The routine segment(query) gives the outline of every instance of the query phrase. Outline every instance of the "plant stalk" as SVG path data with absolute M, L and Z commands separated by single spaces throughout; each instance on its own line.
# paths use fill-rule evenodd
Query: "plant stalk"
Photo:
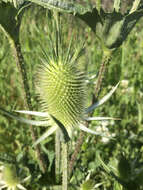
M 55 169 L 56 179 L 56 183 L 59 183 L 60 181 L 60 172 L 61 158 L 61 149 L 60 134 L 60 130 L 56 130 L 55 141 Z
M 95 88 L 95 92 L 93 96 L 92 103 L 96 103 L 95 102 L 97 99 L 100 93 L 101 88 L 103 79 L 105 74 L 106 68 L 110 61 L 111 61 L 112 55 L 111 57 L 111 52 L 107 54 L 105 54 L 107 53 L 103 54 L 102 62 L 100 66 L 99 73 L 97 81 Z M 69 176 L 71 176 L 73 169 L 77 159 L 77 155 L 78 155 L 81 149 L 81 147 L 83 143 L 85 133 L 81 131 L 79 135 L 79 137 L 77 141 L 75 149 L 71 157 L 69 164 Z M 90 122 L 86 122 L 86 126 L 87 128 Z M 93 115 L 93 111 L 90 115 L 91 116 Z
M 62 190 L 68 190 L 68 143 L 67 142 L 63 142 L 61 143 L 62 147 L 62 171 L 63 173 L 62 178 Z
M 74 165 L 77 159 L 77 156 L 81 149 L 81 146 L 83 142 L 84 138 L 84 132 L 81 131 L 79 135 L 78 142 L 77 140 L 76 146 L 74 152 L 71 157 L 69 164 L 69 178 L 72 174 L 72 170 L 73 172 Z
M 31 96 L 27 76 L 25 65 L 24 59 L 21 50 L 21 46 L 19 40 L 19 39 L 16 41 L 13 40 L 12 37 L 7 34 L 9 42 L 10 42 L 11 47 L 13 51 L 13 55 L 15 59 L 16 63 L 21 75 L 22 79 L 22 86 L 24 90 L 24 102 L 26 107 L 30 110 L 32 110 Z M 36 148 L 37 157 L 39 162 L 40 167 L 43 173 L 45 173 L 46 169 L 43 158 L 41 154 L 40 147 L 41 146 L 37 145 Z M 36 131 L 32 128 L 34 127 L 30 126 L 30 129 L 32 137 L 33 143 L 36 141 Z
M 95 88 L 95 94 L 94 92 L 95 99 L 96 101 L 99 95 L 101 90 L 102 84 L 104 77 L 107 65 L 110 63 L 112 56 L 111 57 L 111 52 L 105 53 L 104 51 L 103 53 L 103 57 L 102 60 L 103 58 L 101 65 L 100 66 L 97 82 Z

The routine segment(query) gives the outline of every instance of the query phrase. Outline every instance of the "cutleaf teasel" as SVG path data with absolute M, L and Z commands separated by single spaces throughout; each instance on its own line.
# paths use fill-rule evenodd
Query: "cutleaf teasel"
M 86 103 L 88 90 L 87 89 L 87 83 L 89 80 L 85 72 L 81 68 L 78 60 L 83 53 L 84 47 L 76 44 L 72 37 L 69 43 L 63 40 L 60 25 L 58 27 L 54 21 L 55 29 L 51 34 L 48 39 L 48 45 L 49 47 L 47 51 L 43 49 L 43 54 L 44 58 L 41 58 L 37 71 L 35 75 L 35 87 L 40 103 L 40 109 L 42 112 L 23 110 L 15 112 L 37 116 L 44 118 L 44 120 L 37 121 L 33 120 L 26 119 L 18 116 L 1 108 L 0 107 L 0 112 L 12 118 L 27 124 L 39 126 L 49 126 L 47 131 L 33 144 L 36 145 L 55 132 L 59 127 L 63 129 L 62 132 L 65 131 L 68 136 L 69 140 L 72 136 L 73 130 L 77 127 L 86 132 L 96 135 L 104 136 L 104 135 L 86 127 L 81 121 L 98 120 L 118 119 L 119 118 L 100 117 L 96 117 L 88 118 L 88 113 L 92 111 L 106 102 L 112 95 L 118 87 L 119 83 L 105 96 L 100 100 L 87 108 Z

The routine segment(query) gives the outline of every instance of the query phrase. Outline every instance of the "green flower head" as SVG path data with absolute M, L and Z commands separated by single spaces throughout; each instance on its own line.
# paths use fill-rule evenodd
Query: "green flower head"
M 77 56 L 79 55 L 72 54 L 72 57 L 70 56 L 69 52 L 68 55 L 63 57 L 61 57 L 61 56 L 56 59 L 52 59 L 50 58 L 43 62 L 38 71 L 38 75 L 36 84 L 37 88 L 37 91 L 39 95 L 39 99 L 41 100 L 41 104 L 43 108 L 43 110 L 47 112 L 61 122 L 65 127 L 70 135 L 71 135 L 71 129 L 72 127 L 77 125 L 81 119 L 82 119 L 85 108 L 86 92 L 86 83 L 85 79 L 86 79 L 85 75 L 78 67 L 77 60 Z
M 6 165 L 2 165 L 0 168 L 0 190 L 7 188 L 7 190 L 18 190 L 18 189 L 22 190 L 26 190 L 27 189 L 20 184 L 26 181 L 31 177 L 29 176 L 21 180 L 20 177 L 18 177 L 16 169 L 16 166 L 12 164 L 4 164 Z

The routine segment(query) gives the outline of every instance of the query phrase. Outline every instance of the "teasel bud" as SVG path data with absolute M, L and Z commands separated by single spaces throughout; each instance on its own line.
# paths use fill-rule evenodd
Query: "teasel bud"
M 23 179 L 21 179 L 21 176 L 18 176 L 18 173 L 16 165 L 12 164 L 8 164 L 9 163 L 5 164 L 4 163 L 1 167 L 0 165 L 0 189 L 8 188 L 6 189 L 11 190 L 18 190 L 18 189 L 22 190 L 26 190 L 26 188 L 21 184 L 29 180 L 31 176 L 29 176 Z
M 53 116 L 62 123 L 65 127 L 67 131 L 69 136 L 71 137 L 72 132 L 72 128 L 76 126 L 81 120 L 83 116 L 85 108 L 86 90 L 85 74 L 78 68 L 77 59 L 80 53 L 80 50 L 79 53 L 75 52 L 75 54 L 70 54 L 68 51 L 67 56 L 62 57 L 58 55 L 58 56 L 55 60 L 50 58 L 44 61 L 38 71 L 38 75 L 36 84 L 37 88 L 37 91 L 39 95 L 39 99 L 41 100 L 41 104 L 44 111 Z M 50 120 L 51 121 L 52 117 Z
M 2 179 L 5 183 L 6 186 L 10 188 L 16 188 L 17 184 L 19 184 L 20 181 L 19 180 L 17 175 L 16 168 L 14 165 L 9 164 L 5 164 L 3 169 L 2 172 Z

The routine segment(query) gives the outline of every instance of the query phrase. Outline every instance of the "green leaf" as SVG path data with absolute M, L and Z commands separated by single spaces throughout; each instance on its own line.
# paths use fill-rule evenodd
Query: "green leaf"
M 9 153 L 1 153 L 0 151 L 0 162 L 7 163 L 16 163 L 16 160 L 14 156 Z
M 141 1 L 142 0 L 134 0 L 133 5 L 130 11 L 130 14 L 137 10 Z
M 25 0 L 0 0 L 2 2 L 9 3 L 15 7 L 15 8 L 19 8 L 20 7 L 24 4 Z
M 143 9 L 139 9 L 141 10 L 134 11 L 133 13 L 126 15 L 122 15 L 122 14 L 118 12 L 118 13 L 114 11 L 113 13 L 105 13 L 102 9 L 101 13 L 101 17 L 103 24 L 99 25 L 96 31 L 98 36 L 102 39 L 102 42 L 105 46 L 106 47 L 110 49 L 118 48 L 126 39 L 129 34 L 135 25 L 138 21 L 143 15 Z
M 30 0 L 30 1 L 46 8 L 55 10 L 68 13 L 76 14 L 80 14 L 80 15 L 85 13 L 87 12 L 91 12 L 92 10 L 90 6 L 88 4 L 87 6 L 83 6 L 77 3 L 73 2 L 54 0 Z
M 96 120 L 97 121 L 110 120 L 122 120 L 120 118 L 116 118 L 108 117 L 88 117 L 83 119 L 87 121 L 92 121 Z
M 66 142 L 68 142 L 70 139 L 69 135 L 64 125 L 58 120 L 53 116 L 51 115 L 52 118 L 55 122 L 60 128 L 62 132 L 63 136 L 63 140 Z
M 121 179 L 125 181 L 130 181 L 131 179 L 131 174 L 132 176 L 131 171 L 132 173 L 131 168 L 132 170 L 129 160 L 126 159 L 124 155 L 121 155 L 120 160 L 119 158 L 118 168 L 119 174 Z
M 19 31 L 22 17 L 24 10 L 23 12 L 25 5 L 24 0 L 13 0 L 13 3 L 9 3 L 12 1 L 8 0 L 0 0 L 0 29 L 2 29 L 5 33 L 8 37 L 9 35 L 16 43 L 19 39 Z M 25 3 L 28 4 L 30 3 Z
M 104 163 L 100 156 L 99 152 L 97 152 L 96 155 L 100 163 L 103 167 L 107 173 L 111 173 L 112 171 L 110 167 Z
M 120 4 L 121 4 L 120 0 L 114 0 L 114 8 L 116 12 L 119 12 L 120 8 Z
M 99 14 L 97 9 L 95 7 L 91 10 L 93 11 L 88 11 L 83 14 L 77 13 L 74 15 L 76 16 L 82 20 L 95 32 L 96 30 L 97 25 L 100 23 L 101 24 L 102 23 L 101 18 Z
M 40 143 L 44 140 L 49 136 L 54 133 L 57 129 L 58 128 L 55 124 L 55 126 L 50 127 L 50 129 L 48 129 L 36 142 L 32 145 L 35 146 Z
M 52 0 L 29 0 L 32 2 L 42 6 L 49 9 L 56 10 L 58 11 L 72 14 L 83 20 L 87 25 L 91 27 L 93 31 L 95 31 L 97 23 L 100 22 L 101 22 L 100 15 L 99 17 L 98 11 L 96 7 L 90 7 L 92 6 L 88 4 L 84 6 L 83 6 L 77 3 L 73 2 L 64 1 Z
M 100 13 L 101 7 L 101 0 L 97 0 L 96 2 L 96 6 L 99 13 Z
M 139 10 L 137 9 L 140 3 L 140 0 L 137 0 L 134 2 L 132 10 L 129 12 L 132 14 L 127 15 L 123 15 L 119 13 L 120 5 L 120 0 L 115 0 L 114 3 L 114 10 L 112 13 L 108 13 L 104 12 L 101 8 L 100 1 L 98 1 L 97 9 L 95 6 L 90 7 L 88 3 L 87 6 L 83 6 L 74 2 L 61 1 L 53 0 L 32 0 L 30 1 L 45 7 L 46 8 L 52 9 L 63 12 L 73 14 L 85 22 L 94 32 L 96 31 L 97 36 L 101 39 L 102 43 L 106 47 L 110 49 L 118 48 L 126 39 L 128 35 L 131 31 L 137 22 L 143 15 L 143 10 Z
M 31 115 L 43 117 L 47 117 L 50 115 L 46 112 L 38 112 L 34 111 L 22 110 L 16 110 L 14 111 L 19 113 Z
M 96 135 L 103 137 L 105 137 L 109 139 L 114 139 L 114 138 L 104 135 L 102 134 L 104 133 L 100 133 L 92 130 L 88 128 L 84 125 L 83 124 L 79 124 L 79 127 L 81 130 L 91 134 Z M 96 125 L 96 127 L 97 127 L 97 126 Z
M 6 3 L 2 2 L 1 4 L 0 2 L 0 28 L 2 28 L 6 33 L 7 34 L 11 36 L 11 37 L 17 41 L 17 39 L 19 35 L 19 24 L 20 24 L 18 20 L 16 20 L 17 10 L 12 4 L 8 3 Z
M 42 144 L 41 146 L 43 151 L 47 154 L 49 162 L 48 171 L 49 173 L 51 171 L 53 162 L 54 162 L 55 154 L 56 153 L 52 150 L 50 151 Z

